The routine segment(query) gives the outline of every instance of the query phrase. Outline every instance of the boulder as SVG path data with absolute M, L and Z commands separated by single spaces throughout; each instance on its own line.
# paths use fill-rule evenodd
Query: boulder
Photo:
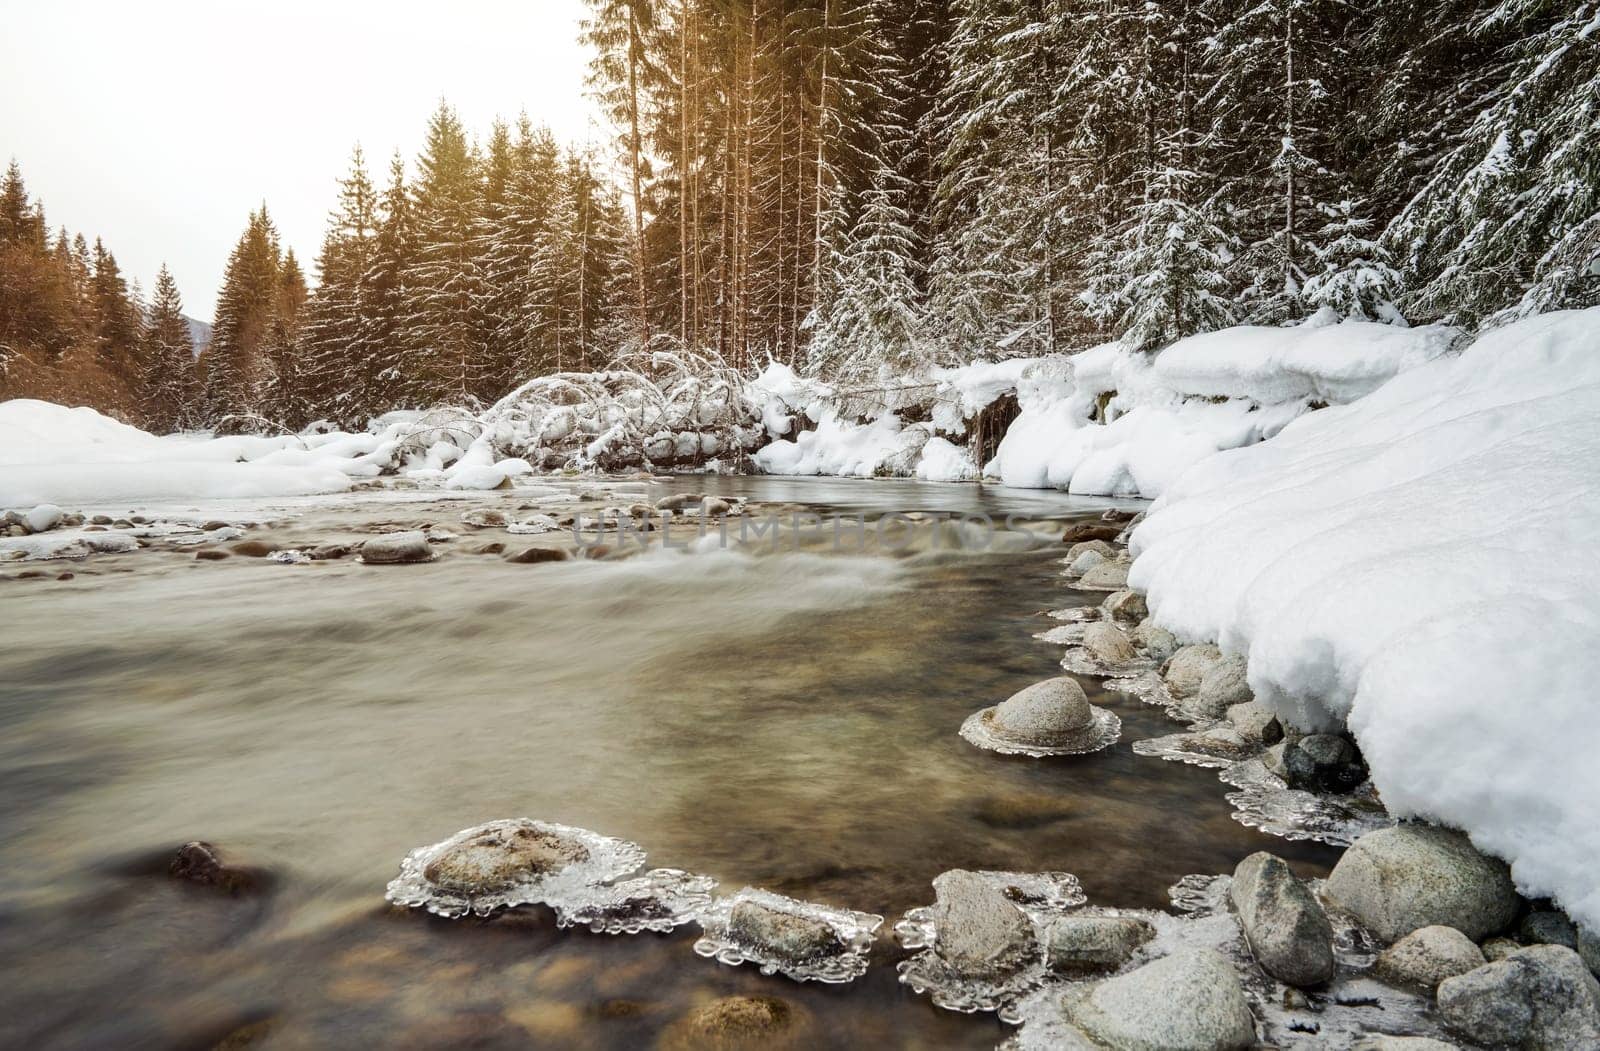
M 311 559 L 315 561 L 325 561 L 338 560 L 346 557 L 350 552 L 352 546 L 342 543 L 330 543 L 316 546 L 310 552 Z
M 1086 572 L 1078 579 L 1077 586 L 1083 589 L 1113 591 L 1121 590 L 1127 586 L 1128 563 L 1103 561 Z
M 1098 521 L 1087 521 L 1073 524 L 1067 527 L 1062 536 L 1062 542 L 1070 545 L 1076 543 L 1093 540 L 1113 542 L 1121 535 L 1123 528 L 1121 524 Z
M 463 524 L 475 528 L 505 528 L 509 523 L 509 517 L 502 511 L 490 508 L 478 508 L 461 513 L 460 519 Z
M 1282 727 L 1274 713 L 1258 702 L 1252 701 L 1228 707 L 1226 714 L 1227 719 L 1244 740 L 1263 745 L 1274 745 L 1283 738 Z
M 498 822 L 485 827 L 439 851 L 423 868 L 423 876 L 431 883 L 444 890 L 470 895 L 504 890 L 532 877 L 550 875 L 589 858 L 589 850 L 583 843 L 524 823 Z
M 1176 637 L 1168 630 L 1157 625 L 1151 619 L 1146 618 L 1130 632 L 1130 639 L 1137 648 L 1156 661 L 1166 661 L 1176 653 L 1180 647 Z
M 1071 559 L 1066 572 L 1069 577 L 1081 578 L 1092 569 L 1109 561 L 1106 556 L 1095 550 L 1086 550 Z
M 1123 590 L 1112 594 L 1101 604 L 1101 611 L 1110 621 L 1133 625 L 1141 622 L 1149 615 L 1145 597 L 1137 591 Z
M 1072 914 L 1057 920 L 1046 930 L 1045 945 L 1047 963 L 1051 969 L 1067 973 L 1118 968 L 1127 962 L 1139 948 L 1154 938 L 1156 933 L 1154 927 L 1145 920 L 1130 916 L 1088 915 Z
M 842 953 L 846 948 L 830 924 L 817 917 L 788 912 L 753 900 L 743 900 L 734 905 L 729 914 L 728 933 L 736 940 L 746 945 L 771 952 L 785 959 L 796 961 L 824 958 Z
M 707 499 L 703 493 L 685 493 L 664 497 L 657 501 L 654 506 L 657 511 L 678 511 L 690 508 L 697 508 Z
M 42 533 L 55 528 L 62 523 L 63 514 L 59 508 L 52 504 L 41 504 L 28 511 L 23 517 L 24 523 L 32 533 Z
M 1487 962 L 1483 951 L 1461 931 L 1449 926 L 1435 925 L 1418 929 L 1403 937 L 1379 955 L 1374 965 L 1374 974 L 1391 984 L 1422 989 L 1431 996 L 1440 982 L 1482 966 Z
M 1518 931 L 1522 941 L 1527 944 L 1557 944 L 1578 950 L 1577 931 L 1571 920 L 1563 913 L 1551 910 L 1541 910 L 1528 913 L 1521 921 Z
M 1482 944 L 1481 949 L 1486 961 L 1493 962 L 1503 959 L 1512 953 L 1521 950 L 1524 946 L 1513 938 L 1505 937 L 1494 937 L 1488 939 Z
M 260 540 L 247 540 L 231 545 L 230 550 L 235 554 L 247 557 L 266 557 L 279 550 L 279 546 L 272 542 Z
M 1088 654 L 1102 664 L 1109 665 L 1121 664 L 1135 659 L 1138 655 L 1131 642 L 1123 631 L 1109 622 L 1099 621 L 1087 625 L 1083 635 L 1083 647 Z
M 1071 986 L 1064 997 L 1063 1009 L 1069 1022 L 1101 1045 L 1121 1051 L 1233 1051 L 1253 1046 L 1256 1037 L 1254 1021 L 1242 986 L 1230 963 L 1221 954 L 1209 949 L 1183 949 L 1125 974 L 1087 986 Z
M 1175 651 L 1167 661 L 1162 670 L 1162 677 L 1168 691 L 1173 697 L 1181 699 L 1196 695 L 1207 672 L 1223 659 L 1220 649 L 1213 644 L 1204 643 L 1183 646 Z
M 1577 950 L 1592 973 L 1600 977 L 1600 933 L 1581 928 L 1578 932 L 1577 943 Z
M 964 870 L 950 870 L 933 880 L 936 898 L 932 913 L 936 932 L 933 952 L 959 975 L 975 978 L 1001 976 L 1015 972 L 1037 951 L 1035 937 L 1030 920 L 1006 895 L 1001 887 L 975 873 Z
M 1069 564 L 1077 559 L 1086 552 L 1092 551 L 1097 553 L 1105 559 L 1114 559 L 1116 552 L 1112 545 L 1103 540 L 1089 540 L 1075 543 L 1070 546 L 1066 557 Z
M 1196 707 L 1201 715 L 1217 719 L 1223 718 L 1229 708 L 1250 702 L 1254 699 L 1246 677 L 1247 667 L 1245 658 L 1237 655 L 1226 655 L 1202 674 L 1198 690 Z
M 1393 942 L 1419 928 L 1437 925 L 1453 926 L 1475 941 L 1505 928 L 1516 918 L 1520 902 L 1505 864 L 1482 854 L 1459 832 L 1422 824 L 1407 824 L 1366 833 L 1345 851 L 1326 882 L 1324 894 L 1329 903 L 1353 915 L 1384 942 Z
M 1229 893 L 1247 941 L 1257 962 L 1270 975 L 1293 986 L 1315 986 L 1331 980 L 1335 971 L 1332 928 L 1322 908 L 1305 884 L 1293 874 L 1286 862 L 1269 853 L 1257 852 L 1244 859 L 1235 869 Z
M 181 846 L 168 867 L 168 874 L 175 879 L 224 891 L 234 895 L 251 893 L 262 889 L 266 881 L 256 870 L 231 862 L 215 845 L 202 841 L 193 841 Z
M 721 998 L 695 1008 L 668 1028 L 662 1037 L 661 1046 L 669 1051 L 716 1051 L 791 1045 L 809 1026 L 809 1015 L 799 1006 L 781 998 L 766 995 L 756 996 L 735 995 Z
M 505 562 L 520 564 L 531 564 L 562 561 L 567 560 L 569 556 L 565 550 L 560 548 L 541 547 L 534 546 L 505 556 Z
M 1439 1012 L 1449 1026 L 1476 1043 L 1494 1047 L 1509 1047 L 1538 1051 L 1566 1051 L 1600 1047 L 1600 985 L 1572 948 L 1539 944 L 1440 983 L 1437 995 Z
M 405 531 L 386 534 L 366 540 L 360 547 L 360 556 L 363 562 L 370 564 L 391 564 L 424 563 L 434 560 L 434 553 L 422 531 Z
M 1367 778 L 1367 769 L 1356 748 L 1345 738 L 1331 734 L 1314 734 L 1289 742 L 1282 754 L 1283 775 L 1291 787 L 1313 792 L 1349 793 Z

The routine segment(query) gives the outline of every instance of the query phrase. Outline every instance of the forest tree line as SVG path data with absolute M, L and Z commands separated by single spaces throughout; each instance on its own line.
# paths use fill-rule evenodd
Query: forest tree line
M 711 351 L 744 370 L 774 359 L 846 384 L 981 357 L 1070 352 L 1114 337 L 1146 349 L 1225 324 L 1294 322 L 1311 315 L 1478 325 L 1600 297 L 1600 0 L 590 0 L 593 88 L 619 138 L 607 158 L 565 151 L 526 119 L 474 139 L 445 104 L 434 115 L 413 177 L 398 157 L 376 187 L 358 151 L 341 188 L 311 291 L 262 207 L 230 259 L 211 344 L 196 374 L 156 382 L 162 360 L 148 351 L 161 296 L 118 321 L 115 263 L 25 217 L 0 230 L 12 266 L 15 223 L 27 226 L 25 254 L 76 282 L 71 325 L 36 332 L 8 277 L 0 297 L 0 341 L 98 352 L 147 391 L 188 390 L 179 418 L 192 423 L 255 413 L 287 426 L 323 418 L 350 425 L 388 408 L 491 401 L 533 374 L 604 366 L 622 352 L 669 342 Z

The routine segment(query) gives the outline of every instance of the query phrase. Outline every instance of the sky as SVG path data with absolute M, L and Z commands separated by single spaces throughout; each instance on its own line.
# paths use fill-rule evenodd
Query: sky
M 495 115 L 511 120 L 524 109 L 565 143 L 603 145 L 609 137 L 584 86 L 589 53 L 577 40 L 583 0 L 383 0 L 278 0 L 263 4 L 215 0 L 0 0 L 0 166 L 16 158 L 32 195 L 43 200 L 50 225 L 103 238 L 125 272 L 149 290 L 163 260 L 174 274 L 189 314 L 209 322 L 226 261 L 252 210 L 265 201 L 283 240 L 310 273 L 354 143 L 361 142 L 375 183 L 382 185 L 394 149 L 413 159 L 433 109 L 445 97 L 473 133 L 485 138 Z

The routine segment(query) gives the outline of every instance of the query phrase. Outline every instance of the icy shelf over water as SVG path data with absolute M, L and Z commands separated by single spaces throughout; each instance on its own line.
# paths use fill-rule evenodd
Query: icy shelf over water
M 782 974 L 798 982 L 815 981 L 834 984 L 851 982 L 867 971 L 869 950 L 884 917 L 799 900 L 747 886 L 731 896 L 716 899 L 697 916 L 705 934 L 694 944 L 694 952 L 732 966 L 748 962 L 756 964 L 763 975 Z
M 1025 873 L 998 871 L 980 871 L 972 874 L 999 889 L 1028 919 L 1034 934 L 1034 952 L 1022 966 L 1008 973 L 979 977 L 963 974 L 947 965 L 935 949 L 938 939 L 935 905 L 910 909 L 893 929 L 903 947 L 920 951 L 897 965 L 901 982 L 919 993 L 926 993 L 940 1008 L 963 1013 L 986 1011 L 1003 1012 L 1047 978 L 1043 948 L 1049 923 L 1087 901 L 1077 877 L 1065 872 Z
M 580 828 L 522 818 L 498 820 L 465 829 L 440 842 L 411 851 L 402 862 L 400 874 L 387 886 L 387 900 L 453 919 L 472 913 L 481 916 L 502 908 L 533 904 L 547 904 L 575 910 L 594 900 L 597 886 L 634 872 L 644 864 L 646 854 L 638 845 Z
M 1332 981 L 1316 991 L 1299 990 L 1272 979 L 1256 965 L 1228 903 L 1229 876 L 1190 875 L 1169 890 L 1174 912 L 1128 911 L 1152 924 L 1158 933 L 1118 973 L 1123 973 L 1183 949 L 1209 949 L 1221 953 L 1233 966 L 1242 982 L 1262 1046 L 1310 1051 L 1353 1046 L 1363 1035 L 1382 1033 L 1440 1037 L 1441 1032 L 1425 998 L 1386 985 L 1365 976 L 1376 955 L 1376 946 L 1364 930 L 1332 912 L 1337 973 Z M 1066 993 L 1111 976 L 1103 974 L 1080 979 L 1052 977 L 1001 1016 L 1021 1026 L 1017 1033 L 1000 1046 L 1007 1051 L 1034 1051 L 1099 1048 L 1066 1021 L 1061 1005 Z
M 648 931 L 664 933 L 695 920 L 710 903 L 718 881 L 711 878 L 675 869 L 662 868 L 649 871 L 638 877 L 588 888 L 573 897 L 552 902 L 559 927 L 587 926 L 592 933 L 633 934 Z
M 1259 757 L 1228 765 L 1219 777 L 1239 790 L 1227 794 L 1226 798 L 1234 808 L 1233 817 L 1243 825 L 1290 840 L 1314 840 L 1337 846 L 1348 846 L 1365 833 L 1396 824 L 1395 820 L 1385 809 L 1370 780 L 1348 795 L 1321 794 L 1290 788 L 1284 780 L 1268 770 Z

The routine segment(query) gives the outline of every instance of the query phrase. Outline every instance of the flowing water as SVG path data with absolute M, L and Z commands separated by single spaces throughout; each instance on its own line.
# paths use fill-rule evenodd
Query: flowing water
M 893 921 L 931 898 L 930 880 L 949 867 L 1074 873 L 1094 904 L 1158 908 L 1183 874 L 1226 872 L 1248 852 L 1271 848 L 1311 875 L 1325 872 L 1333 850 L 1270 838 L 1233 822 L 1214 772 L 1133 755 L 1131 742 L 1176 729 L 1157 709 L 1083 681 L 1093 701 L 1121 715 L 1122 742 L 1096 755 L 1032 761 L 980 752 L 956 735 L 965 716 L 1059 670 L 1060 648 L 1036 640 L 1053 608 L 1099 601 L 1065 588 L 1058 545 L 1001 544 L 967 553 L 706 550 L 523 566 L 471 551 L 478 541 L 519 539 L 492 530 L 439 545 L 444 557 L 426 566 L 286 565 L 250 558 L 197 562 L 189 550 L 149 550 L 73 564 L 74 579 L 0 579 L 0 1045 L 44 1047 L 371 1046 L 679 1046 L 688 1010 L 727 994 L 783 997 L 795 1046 L 991 1047 L 1010 1031 L 992 1016 L 946 1013 L 896 982 Z M 382 893 L 407 851 L 488 819 L 525 816 L 585 827 L 641 844 L 651 863 L 715 876 L 725 894 L 747 885 L 885 917 L 866 977 L 846 986 L 799 984 L 695 956 L 696 929 L 618 937 L 558 929 L 542 909 L 454 922 L 386 906 Z M 701 488 L 820 511 L 1017 514 L 1052 523 L 1097 512 L 1106 502 L 966 485 L 712 478 L 652 484 L 649 497 Z M 460 498 L 381 491 L 279 504 L 278 523 L 250 531 L 290 546 L 431 521 L 463 534 L 461 510 L 517 500 L 517 492 Z M 204 838 L 271 874 L 264 891 L 232 898 L 161 875 L 177 844 Z

